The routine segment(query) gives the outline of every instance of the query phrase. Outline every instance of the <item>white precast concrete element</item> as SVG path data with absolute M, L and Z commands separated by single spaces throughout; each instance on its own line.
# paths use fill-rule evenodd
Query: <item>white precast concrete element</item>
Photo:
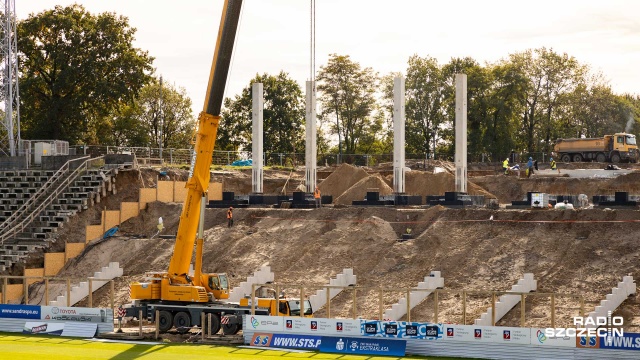
M 349 269 L 344 269 L 342 273 L 338 274 L 335 278 L 330 279 L 329 286 L 348 286 L 356 284 L 357 278 L 353 273 L 353 269 L 347 268 Z M 326 288 L 317 291 L 314 295 L 310 296 L 309 299 L 312 308 L 314 312 L 322 307 L 326 304 L 327 292 Z M 339 294 L 344 289 L 334 288 L 330 288 L 329 291 L 330 298 L 332 298 Z
M 456 103 L 455 122 L 455 165 L 456 169 L 455 178 L 455 192 L 467 193 L 467 74 L 455 74 Z
M 522 300 L 520 295 L 502 295 L 497 299 L 495 306 L 496 315 L 495 316 L 495 321 L 497 322 Z M 517 284 L 513 286 L 509 291 L 523 293 L 534 291 L 537 289 L 537 280 L 535 280 L 532 273 L 525 273 L 523 278 L 518 280 Z M 492 311 L 490 307 L 487 312 L 483 313 L 480 318 L 475 320 L 474 324 L 477 325 L 492 326 L 491 322 L 492 320 Z
M 101 271 L 94 273 L 93 277 L 97 279 L 113 279 L 123 275 L 123 269 L 120 267 L 118 262 L 110 262 L 108 266 L 102 267 Z M 76 286 L 71 287 L 70 298 L 69 306 L 72 306 L 89 295 L 89 283 L 88 282 L 81 282 Z M 56 300 L 50 301 L 48 305 L 51 306 L 67 306 L 66 289 L 63 295 L 57 296 Z M 91 286 L 92 292 L 94 292 L 109 282 L 108 280 L 104 281 L 93 280 Z
M 607 295 L 605 299 L 600 301 L 600 305 L 595 307 L 595 310 L 589 313 L 587 317 L 593 319 L 607 317 L 609 312 L 613 312 L 617 308 L 631 295 L 636 293 L 636 284 L 632 276 L 624 276 L 622 282 L 619 282 L 617 287 L 613 288 L 611 293 Z M 586 328 L 595 328 L 598 326 L 591 324 L 583 326 Z
M 432 271 L 429 276 L 424 278 L 424 281 L 418 283 L 417 288 L 422 289 L 427 289 L 432 290 L 444 287 L 444 278 L 441 277 L 441 271 Z M 389 309 L 385 310 L 384 315 L 384 319 L 388 319 L 393 321 L 398 320 L 403 316 L 406 315 L 407 309 L 407 299 L 403 297 Z M 426 299 L 433 291 L 413 291 L 409 293 L 410 301 L 410 308 L 412 309 Z
M 274 274 L 268 265 L 264 265 L 258 271 L 254 272 L 253 276 L 248 277 L 246 281 L 240 283 L 239 286 L 233 288 L 230 292 L 228 300 L 230 302 L 238 302 L 246 295 L 251 295 L 252 284 L 261 284 L 270 283 L 274 281 Z
M 395 193 L 405 193 L 405 79 L 402 77 L 394 77 L 394 102 L 393 117 L 394 145 L 393 163 L 394 169 L 393 184 Z
M 315 81 L 307 81 L 306 84 L 306 134 L 305 161 L 305 176 L 306 192 L 311 193 L 314 191 L 317 184 L 317 170 L 316 121 L 316 96 Z
M 252 166 L 252 189 L 253 193 L 263 193 L 263 105 L 264 101 L 263 92 L 263 83 L 254 83 L 252 86 Z

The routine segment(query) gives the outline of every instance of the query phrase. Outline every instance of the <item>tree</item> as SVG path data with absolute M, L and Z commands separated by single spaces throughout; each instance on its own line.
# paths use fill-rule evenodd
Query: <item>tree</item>
M 345 153 L 354 154 L 359 142 L 367 133 L 373 129 L 371 115 L 376 106 L 375 94 L 377 87 L 377 74 L 370 68 L 361 69 L 359 64 L 351 60 L 349 56 L 331 54 L 327 64 L 321 67 L 318 76 L 318 89 L 321 93 L 320 100 L 322 107 L 321 117 L 326 118 L 335 118 L 335 123 L 331 128 L 331 133 L 339 135 L 339 152 L 342 153 L 342 146 L 344 142 Z
M 296 152 L 304 152 L 304 121 L 305 111 L 303 95 L 299 85 L 284 72 L 280 72 L 277 76 L 267 74 L 257 75 L 242 92 L 233 99 L 225 98 L 216 148 L 223 150 L 251 150 L 252 122 L 252 83 L 263 83 L 264 99 L 263 117 L 264 139 L 263 147 L 265 152 L 291 153 Z
M 80 5 L 75 4 L 67 7 L 57 6 L 53 9 L 29 17 L 18 24 L 18 39 L 21 97 L 21 119 L 24 137 L 30 138 L 68 140 L 71 144 L 99 142 L 102 135 L 96 131 L 104 125 L 104 118 L 122 103 L 132 100 L 149 80 L 152 58 L 145 52 L 132 46 L 136 29 L 129 27 L 127 18 L 110 13 L 94 15 L 88 12 Z
M 414 54 L 408 61 L 407 76 L 405 84 L 406 104 L 405 108 L 406 114 L 406 134 L 407 152 L 431 154 L 431 148 L 435 151 L 438 129 L 444 122 L 443 106 L 445 81 L 444 81 L 442 69 L 435 58 L 429 57 L 422 58 Z

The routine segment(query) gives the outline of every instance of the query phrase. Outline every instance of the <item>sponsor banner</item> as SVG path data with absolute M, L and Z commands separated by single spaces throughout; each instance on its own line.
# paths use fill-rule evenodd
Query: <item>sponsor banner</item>
M 66 307 L 46 306 L 41 306 L 41 320 L 72 321 L 95 323 L 113 323 L 113 314 L 111 309 L 97 308 Z
M 278 348 L 288 348 L 305 349 L 318 350 L 321 344 L 321 336 L 311 335 L 289 334 L 273 334 L 273 339 L 270 346 Z
M 467 341 L 505 343 L 524 344 L 531 344 L 531 328 L 508 327 L 488 326 L 462 325 L 457 325 L 443 324 L 443 329 L 444 333 L 443 338 L 444 340 Z
M 251 330 L 269 332 L 283 332 L 284 328 L 284 317 L 273 316 L 259 315 L 245 315 L 247 318 L 247 328 Z
M 600 342 L 597 336 L 593 336 L 589 337 L 585 336 L 580 336 L 582 337 L 576 337 L 574 341 L 575 341 L 575 346 L 578 348 L 600 348 Z
M 640 333 L 627 333 L 625 332 L 623 336 L 613 336 L 610 343 L 608 342 L 606 337 L 600 337 L 600 349 L 631 350 L 640 351 Z
M 65 323 L 37 322 L 26 322 L 23 329 L 23 333 L 28 334 L 42 334 L 57 335 L 61 335 L 64 329 Z
M 363 338 L 341 337 L 330 337 L 324 336 L 321 338 L 320 351 L 330 353 L 353 354 L 383 355 L 390 356 L 404 356 L 406 348 L 406 340 L 397 340 L 377 338 Z
M 362 321 L 361 328 L 361 334 L 365 336 L 372 336 L 394 338 L 404 338 L 421 339 L 434 340 L 441 339 L 443 335 L 443 324 L 426 323 L 391 321 Z
M 267 333 L 254 333 L 250 345 L 254 346 L 265 347 L 269 347 L 271 343 L 272 337 L 273 339 L 273 334 Z
M 41 307 L 32 305 L 11 305 L 7 304 L 5 305 L 0 305 L 0 318 L 7 318 L 30 319 L 41 319 Z
M 323 335 L 337 335 L 357 336 L 361 335 L 361 320 L 343 319 L 306 318 L 302 317 L 284 317 L 284 333 L 315 333 Z
M 567 347 L 576 347 L 576 340 L 571 337 L 550 337 L 545 334 L 545 328 L 531 328 L 531 344 L 534 345 L 544 346 Z

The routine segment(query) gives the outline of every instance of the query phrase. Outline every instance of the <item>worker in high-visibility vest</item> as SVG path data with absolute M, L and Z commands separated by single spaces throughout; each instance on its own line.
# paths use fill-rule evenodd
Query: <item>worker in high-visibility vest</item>
M 230 207 L 227 212 L 228 226 L 229 228 L 233 226 L 233 207 Z
M 507 157 L 503 162 L 503 167 L 504 175 L 508 175 L 509 171 L 509 160 Z
M 314 192 L 314 198 L 316 206 L 316 208 L 320 208 L 321 206 L 321 193 L 318 187 L 316 185 Z
M 552 158 L 550 158 L 550 167 L 552 171 L 558 170 L 558 174 L 559 173 L 561 172 L 557 169 L 557 166 L 556 161 Z

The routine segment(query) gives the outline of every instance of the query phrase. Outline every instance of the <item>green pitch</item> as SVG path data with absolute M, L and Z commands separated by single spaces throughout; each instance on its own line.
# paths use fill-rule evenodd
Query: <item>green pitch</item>
M 49 336 L 25 336 L 17 334 L 0 333 L 0 352 L 2 359 L 41 359 L 45 360 L 70 359 L 152 359 L 156 360 L 219 359 L 249 360 L 264 359 L 338 359 L 342 360 L 355 359 L 396 359 L 391 357 L 379 357 L 331 354 L 312 352 L 298 353 L 273 350 L 251 349 L 225 346 L 182 344 L 162 344 L 158 345 L 150 344 L 109 343 L 78 339 Z M 446 359 L 444 358 L 406 357 L 416 359 Z

